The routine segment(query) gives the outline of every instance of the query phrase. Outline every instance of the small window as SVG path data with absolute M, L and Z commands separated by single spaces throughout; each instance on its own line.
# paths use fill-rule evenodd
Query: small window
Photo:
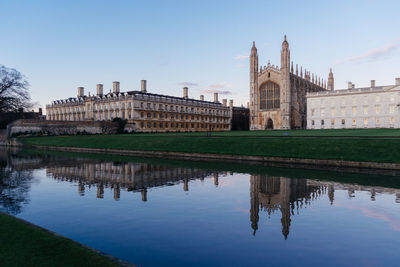
M 311 122 L 312 127 L 313 126 L 315 125 L 315 121 L 313 119 Z
M 342 125 L 345 125 L 345 119 L 342 119 L 341 122 Z
M 321 120 L 321 125 L 324 125 L 324 120 Z

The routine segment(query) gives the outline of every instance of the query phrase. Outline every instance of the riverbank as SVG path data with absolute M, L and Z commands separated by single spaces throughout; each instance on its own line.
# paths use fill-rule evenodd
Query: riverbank
M 272 136 L 270 132 L 282 135 L 283 131 L 267 131 L 268 136 L 262 136 L 259 132 L 255 132 L 254 136 L 244 136 L 239 133 L 250 135 L 254 132 L 237 132 L 216 134 L 211 137 L 207 137 L 198 133 L 177 135 L 173 134 L 151 134 L 117 135 L 67 136 L 37 137 L 30 137 L 17 139 L 25 146 L 32 146 L 39 149 L 50 149 L 66 151 L 97 153 L 105 153 L 137 156 L 160 157 L 213 160 L 238 161 L 248 161 L 294 163 L 343 167 L 355 167 L 385 169 L 400 169 L 400 140 L 395 135 L 400 133 L 398 129 L 391 129 L 390 136 L 368 136 L 368 131 L 340 131 L 338 135 L 332 135 L 335 131 L 330 131 L 330 136 L 324 136 L 325 132 L 319 131 L 314 132 L 314 136 L 292 136 L 299 133 L 295 131 L 287 131 L 287 136 Z M 359 136 L 361 133 L 367 136 Z
M 3 266 L 111 266 L 132 266 L 109 256 L 105 256 L 94 250 L 79 244 L 70 239 L 61 236 L 39 227 L 4 213 L 0 213 L 0 241 L 2 245 L 0 251 L 0 265 Z

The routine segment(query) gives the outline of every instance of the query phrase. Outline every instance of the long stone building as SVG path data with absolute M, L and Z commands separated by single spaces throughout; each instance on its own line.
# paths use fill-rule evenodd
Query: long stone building
M 282 44 L 281 57 L 281 67 L 268 64 L 259 68 L 257 49 L 254 42 L 251 49 L 250 62 L 250 130 L 275 129 L 287 129 L 306 128 L 307 114 L 306 92 L 314 92 L 325 91 L 334 89 L 334 80 L 332 71 L 329 75 L 328 83 L 305 69 L 304 72 L 301 66 L 299 71 L 297 63 L 294 71 L 293 61 L 290 66 L 290 55 L 289 44 L 285 36 Z
M 192 99 L 188 97 L 188 87 L 183 88 L 183 97 L 178 97 L 149 93 L 147 91 L 146 84 L 146 80 L 141 80 L 141 91 L 134 91 L 120 92 L 120 82 L 113 82 L 113 91 L 103 95 L 103 84 L 97 84 L 97 95 L 85 95 L 83 87 L 78 87 L 78 96 L 62 100 L 57 100 L 46 106 L 46 120 L 74 121 L 111 121 L 115 118 L 120 118 L 127 121 L 128 129 L 138 132 L 174 132 L 178 131 L 182 132 L 193 131 L 230 131 L 233 103 L 233 99 L 227 106 L 227 99 L 223 99 L 221 104 L 218 99 L 218 93 L 214 93 L 214 101 L 205 101 L 202 94 L 199 99 Z
M 352 82 L 349 82 L 348 89 L 311 93 L 307 94 L 307 129 L 324 129 L 355 128 L 400 128 L 400 78 L 395 78 L 395 85 L 381 86 L 375 86 L 375 80 L 371 81 L 370 87 L 356 88 Z

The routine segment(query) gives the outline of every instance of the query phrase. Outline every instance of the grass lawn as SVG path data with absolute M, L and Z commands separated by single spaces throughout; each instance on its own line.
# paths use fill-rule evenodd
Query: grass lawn
M 44 230 L 5 214 L 0 213 L 0 266 L 118 266 L 107 258 L 70 240 L 53 234 Z
M 347 136 L 352 137 L 356 136 L 367 137 L 400 137 L 400 129 L 388 128 L 382 128 L 380 129 L 334 129 L 312 130 L 290 130 L 286 131 L 280 130 L 273 130 L 251 131 L 236 131 L 214 132 L 213 131 L 212 136 L 228 136 L 232 137 L 253 136 L 257 137 L 260 136 L 314 136 L 333 136 L 342 137 Z M 207 134 L 204 132 L 196 132 L 192 133 L 145 133 L 139 134 L 145 136 L 167 136 L 165 135 L 174 136 L 204 136 Z
M 86 136 L 69 136 L 35 137 L 19 138 L 21 142 L 28 145 L 57 146 L 92 148 L 106 148 L 136 150 L 146 150 L 203 153 L 258 156 L 285 157 L 320 159 L 334 159 L 352 161 L 395 162 L 400 162 L 400 139 L 380 138 L 373 138 L 377 136 L 381 137 L 388 136 L 396 136 L 400 135 L 400 129 L 361 129 L 359 130 L 310 130 L 231 132 L 212 133 L 214 137 L 205 137 L 205 133 L 199 133 L 177 134 L 173 133 L 161 134 L 90 135 Z M 307 138 L 282 136 L 285 132 L 290 136 L 310 136 Z M 254 136 L 266 136 L 268 135 L 277 137 L 265 138 L 254 138 Z M 329 136 L 345 136 L 341 138 L 333 138 Z M 360 138 L 352 138 L 352 136 L 364 136 Z

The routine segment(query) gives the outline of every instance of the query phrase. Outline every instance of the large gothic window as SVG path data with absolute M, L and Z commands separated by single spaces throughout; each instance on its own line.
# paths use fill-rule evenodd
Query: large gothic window
M 260 109 L 275 109 L 280 108 L 280 90 L 279 85 L 273 82 L 270 81 L 266 83 L 260 88 Z

